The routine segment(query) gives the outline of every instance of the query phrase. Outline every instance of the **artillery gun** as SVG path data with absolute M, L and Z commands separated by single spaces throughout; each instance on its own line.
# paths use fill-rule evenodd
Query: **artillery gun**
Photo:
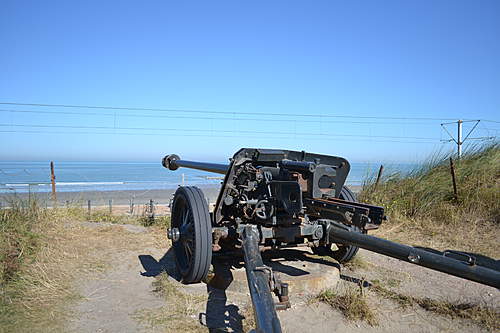
M 377 229 L 385 219 L 384 208 L 356 202 L 355 195 L 344 185 L 351 167 L 345 158 L 295 151 L 245 148 L 239 150 L 230 160 L 229 165 L 181 160 L 176 154 L 165 156 L 162 161 L 163 166 L 170 170 L 186 167 L 225 175 L 213 212 L 209 212 L 207 202 L 200 188 L 189 186 L 179 187 L 175 193 L 171 207 L 171 227 L 168 231 L 168 236 L 172 241 L 177 268 L 185 284 L 198 283 L 207 276 L 213 258 L 243 254 L 248 284 L 253 305 L 257 332 L 282 332 L 276 311 L 290 306 L 287 284 L 282 282 L 269 266 L 264 265 L 260 252 L 266 249 L 278 249 L 308 245 L 315 254 L 328 255 L 342 263 L 352 259 L 360 247 L 401 260 L 495 287 L 500 288 L 500 272 L 476 264 L 474 256 L 454 251 L 445 251 L 442 255 L 368 235 L 368 231 Z M 272 292 L 277 296 L 278 302 L 274 302 Z

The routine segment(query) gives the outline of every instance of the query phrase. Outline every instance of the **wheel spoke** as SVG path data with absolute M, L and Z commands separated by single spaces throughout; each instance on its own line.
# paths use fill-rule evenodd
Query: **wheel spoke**
M 192 250 L 190 246 L 187 241 L 185 242 L 184 243 L 184 248 L 189 262 L 191 260 L 192 254 Z
M 184 225 L 188 224 L 189 220 L 189 216 L 190 214 L 189 210 L 186 209 L 184 212 L 182 224 Z

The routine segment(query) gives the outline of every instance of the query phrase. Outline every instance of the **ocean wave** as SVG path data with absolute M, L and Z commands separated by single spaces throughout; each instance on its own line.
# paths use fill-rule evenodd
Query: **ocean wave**
M 56 182 L 57 187 L 58 186 L 85 186 L 106 185 L 122 185 L 126 183 L 124 182 Z M 48 186 L 52 184 L 50 183 L 6 183 L 8 184 L 4 184 L 4 186 L 9 187 L 19 187 L 40 186 Z

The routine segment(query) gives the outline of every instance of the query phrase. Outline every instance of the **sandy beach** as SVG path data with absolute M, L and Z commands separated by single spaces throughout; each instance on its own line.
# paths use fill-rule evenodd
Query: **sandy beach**
M 59 205 L 81 205 L 86 207 L 89 199 L 91 202 L 92 206 L 104 206 L 109 204 L 109 200 L 112 200 L 113 205 L 129 205 L 133 203 L 136 205 L 143 205 L 152 200 L 157 204 L 162 204 L 167 205 L 177 189 L 173 189 L 157 190 L 100 191 L 64 192 L 57 192 L 57 201 Z M 0 194 L 0 201 L 3 206 L 8 206 L 11 201 L 16 197 L 25 200 L 33 199 L 38 201 L 43 206 L 52 206 L 51 193 L 45 192 L 33 193 L 8 193 Z M 208 201 L 211 203 L 215 202 L 219 191 L 219 187 L 211 186 L 199 186 L 203 191 Z
M 157 205 L 164 206 L 168 205 L 176 190 L 177 189 L 154 190 L 101 191 L 63 192 L 57 192 L 57 199 L 58 205 L 67 205 L 87 207 L 89 199 L 92 207 L 109 207 L 109 200 L 112 200 L 113 210 L 119 206 L 128 207 L 133 203 L 137 207 L 147 204 L 152 200 Z M 35 192 L 33 193 L 6 193 L 0 194 L 0 205 L 3 207 L 10 206 L 10 202 L 17 197 L 23 200 L 36 200 L 40 205 L 50 207 L 52 206 L 51 193 L 47 192 Z M 219 186 L 208 186 L 199 186 L 210 204 L 215 203 L 219 192 Z M 362 187 L 353 185 L 348 187 L 354 192 L 358 193 Z

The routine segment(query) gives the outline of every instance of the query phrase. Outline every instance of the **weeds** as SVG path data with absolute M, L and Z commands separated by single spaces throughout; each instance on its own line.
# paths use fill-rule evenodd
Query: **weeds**
M 194 332 L 205 332 L 206 328 L 197 323 L 193 318 L 199 312 L 199 308 L 203 306 L 206 302 L 206 296 L 199 296 L 190 294 L 180 290 L 175 282 L 171 281 L 166 273 L 161 273 L 153 283 L 154 291 L 158 293 L 165 299 L 167 304 L 159 309 L 147 310 L 142 310 L 135 314 L 136 319 L 147 323 L 152 327 L 161 327 L 165 328 L 167 332 L 179 331 Z
M 165 229 L 170 228 L 170 216 L 156 216 L 152 218 L 145 216 L 143 216 L 139 218 L 139 223 L 144 226 L 147 227 L 153 226 L 157 226 Z
M 470 320 L 492 331 L 496 331 L 500 329 L 500 313 L 488 307 L 479 305 L 480 304 L 451 302 L 440 300 L 435 300 L 425 297 L 419 297 L 404 295 L 383 287 L 378 283 L 374 283 L 370 290 L 380 296 L 395 302 L 400 306 L 404 308 L 410 307 L 416 305 L 427 311 L 435 313 L 440 315 L 444 315 L 455 319 L 460 318 Z
M 375 312 L 370 308 L 366 297 L 363 293 L 362 289 L 356 289 L 352 287 L 346 287 L 345 289 L 339 292 L 339 291 L 332 289 L 325 290 L 315 297 L 316 300 L 327 304 L 340 311 L 347 319 L 352 321 L 361 320 L 366 321 L 369 325 L 374 326 L 378 324 Z
M 359 269 L 368 269 L 373 265 L 367 261 L 358 254 L 358 255 L 353 258 L 349 261 L 343 264 L 343 266 L 352 270 Z
M 242 328 L 243 332 L 250 332 L 255 329 L 256 325 L 254 314 L 252 306 L 248 306 L 244 307 L 241 313 L 243 318 L 242 323 Z

